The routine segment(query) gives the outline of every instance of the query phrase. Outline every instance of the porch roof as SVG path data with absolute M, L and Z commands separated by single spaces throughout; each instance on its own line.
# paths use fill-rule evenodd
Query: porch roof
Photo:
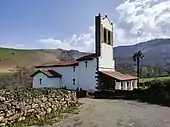
M 113 77 L 113 78 L 121 81 L 132 80 L 138 79 L 138 77 L 132 76 L 127 74 L 123 74 L 117 71 L 99 71 L 102 73 L 111 77 Z

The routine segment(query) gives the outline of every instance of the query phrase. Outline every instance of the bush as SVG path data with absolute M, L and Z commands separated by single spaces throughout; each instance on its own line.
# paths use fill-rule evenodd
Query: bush
M 138 99 L 142 101 L 150 102 L 151 103 L 163 105 L 170 106 L 170 80 L 153 80 L 155 81 L 151 81 L 147 83 L 149 87 L 140 94 L 139 93 Z
M 17 66 L 15 69 L 13 74 L 0 76 L 0 89 L 2 89 L 9 88 L 7 89 L 16 88 L 21 88 L 19 87 L 25 88 L 32 87 L 32 78 L 29 76 L 34 72 L 34 68 L 30 68 L 22 67 Z

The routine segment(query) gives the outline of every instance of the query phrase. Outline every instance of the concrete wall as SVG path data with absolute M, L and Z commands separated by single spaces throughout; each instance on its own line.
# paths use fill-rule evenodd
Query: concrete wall
M 49 78 L 45 75 L 43 73 L 40 73 L 36 74 L 33 78 L 33 86 L 34 88 L 49 87 L 60 88 L 61 80 L 62 79 L 58 77 L 54 78 Z M 41 85 L 40 83 L 40 79 L 42 79 L 41 81 Z
M 74 89 L 81 88 L 87 90 L 95 90 L 96 82 L 96 68 L 97 64 L 96 59 L 92 59 L 94 60 L 87 60 L 87 68 L 85 61 L 81 61 L 79 62 L 79 66 L 75 66 L 75 71 L 73 71 L 73 66 L 54 67 L 50 67 L 40 68 L 43 70 L 53 70 L 57 72 L 62 75 L 60 86 L 61 84 L 61 87 L 67 87 L 67 89 Z M 73 79 L 75 79 L 75 84 L 73 84 Z M 52 79 L 51 82 L 53 82 Z M 45 80 L 47 79 L 42 79 Z M 44 78 L 46 78 L 45 76 Z M 46 83 L 48 83 L 47 81 Z

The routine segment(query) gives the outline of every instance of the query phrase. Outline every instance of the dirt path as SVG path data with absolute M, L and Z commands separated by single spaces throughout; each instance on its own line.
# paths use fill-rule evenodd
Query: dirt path
M 81 108 L 81 110 L 80 114 L 67 119 L 60 123 L 53 126 L 54 127 L 170 127 L 170 108 L 147 104 L 137 102 L 133 101 L 117 100 L 111 100 L 89 99 L 85 98 L 80 100 L 84 103 L 83 108 Z

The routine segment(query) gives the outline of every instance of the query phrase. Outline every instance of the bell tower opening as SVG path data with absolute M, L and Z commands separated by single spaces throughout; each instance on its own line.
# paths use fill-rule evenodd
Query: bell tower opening
M 105 27 L 104 30 L 104 42 L 107 42 L 107 35 L 106 31 L 107 31 Z

